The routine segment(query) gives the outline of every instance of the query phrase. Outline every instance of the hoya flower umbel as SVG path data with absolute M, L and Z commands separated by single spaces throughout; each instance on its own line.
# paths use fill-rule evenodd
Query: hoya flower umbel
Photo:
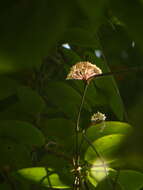
M 106 118 L 105 114 L 104 114 L 100 112 L 96 112 L 98 113 L 94 113 L 91 118 L 91 121 L 95 123 L 99 123 L 105 121 L 106 119 Z
M 87 81 L 89 79 L 97 75 L 102 74 L 102 72 L 100 68 L 95 65 L 85 61 L 86 62 L 79 62 L 72 66 L 69 73 L 67 77 L 67 79 L 85 80 Z

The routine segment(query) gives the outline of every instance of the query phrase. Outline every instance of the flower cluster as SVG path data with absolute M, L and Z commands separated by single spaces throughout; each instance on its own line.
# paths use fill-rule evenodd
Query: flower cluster
M 99 123 L 105 121 L 106 119 L 106 118 L 105 114 L 100 113 L 102 112 L 96 112 L 98 113 L 94 113 L 91 118 L 91 121 L 95 123 Z
M 77 63 L 73 66 L 72 66 L 70 71 L 66 79 L 71 79 L 82 80 L 86 80 L 86 81 L 91 78 L 97 75 L 102 74 L 102 70 L 95 65 L 90 63 L 90 62 L 85 61 L 83 62 L 79 62 Z

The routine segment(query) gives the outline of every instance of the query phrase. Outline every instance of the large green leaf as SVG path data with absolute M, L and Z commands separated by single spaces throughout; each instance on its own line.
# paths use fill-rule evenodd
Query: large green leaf
M 34 114 L 38 114 L 42 112 L 45 106 L 45 103 L 41 96 L 35 91 L 28 87 L 26 87 L 22 86 L 24 87 L 19 87 L 18 90 L 18 97 L 20 101 L 21 106 L 21 110 L 22 110 L 26 113 Z
M 117 187 L 119 183 L 121 189 L 124 190 L 140 190 L 141 187 L 143 187 L 143 174 L 140 172 L 132 170 L 123 170 L 117 171 L 107 167 L 106 169 L 107 171 L 108 176 L 105 174 L 105 170 L 104 170 L 103 166 L 97 164 L 94 168 L 90 168 L 89 173 L 89 174 L 87 177 L 91 184 L 92 184 L 95 188 L 98 184 L 100 188 L 100 182 L 102 185 L 102 181 L 103 181 L 108 178 L 111 184 L 111 186 L 112 188 L 115 182 Z M 105 189 L 107 185 L 108 180 L 107 182 L 106 180 L 106 186 L 105 185 L 100 189 Z M 118 174 L 118 178 L 117 176 Z M 98 187 L 97 188 L 98 190 Z
M 31 156 L 29 150 L 28 151 L 27 147 L 20 143 L 19 142 L 17 143 L 9 138 L 8 137 L 7 137 L 0 138 L 0 167 L 2 168 L 9 167 L 14 169 L 17 168 L 17 169 L 19 168 L 26 167 L 28 164 L 30 167 L 31 161 Z
M 143 187 L 143 173 L 137 171 L 131 170 L 122 170 L 119 172 L 119 176 L 117 182 L 120 183 L 124 190 L 140 190 L 141 187 Z
M 52 119 L 45 119 L 41 120 L 41 129 L 45 136 L 46 136 L 47 140 L 57 142 L 55 143 L 60 144 L 65 148 L 69 149 L 69 145 L 70 147 L 72 143 L 73 143 L 71 137 L 73 136 L 75 129 L 75 124 L 70 120 L 69 120 L 62 118 L 56 118 Z
M 64 189 L 70 188 L 71 187 L 65 184 L 60 180 L 60 175 L 59 177 L 57 173 L 56 173 L 51 168 L 37 167 L 33 168 L 35 167 L 31 168 L 27 168 L 19 170 L 16 173 L 15 171 L 15 176 L 19 178 L 28 180 L 32 182 L 32 183 L 36 183 L 38 184 L 49 188 Z
M 43 166 L 51 168 L 55 170 L 59 176 L 63 183 L 68 184 L 72 184 L 74 179 L 74 176 L 72 172 L 73 168 L 71 164 L 71 155 L 68 154 L 63 151 L 61 147 L 58 147 L 55 149 L 54 145 L 50 144 L 46 147 L 47 151 L 47 153 L 45 153 L 44 157 L 43 155 L 39 163 L 40 166 Z M 73 155 L 73 152 L 72 153 Z
M 20 101 L 18 101 L 10 105 L 8 104 L 6 109 L 0 112 L 0 120 L 17 120 L 29 122 L 33 122 L 34 118 L 35 120 L 36 115 L 33 116 L 33 115 L 26 113 L 24 111 L 21 106 L 21 105 Z
M 51 82 L 47 84 L 46 92 L 47 96 L 47 100 L 52 104 L 57 106 L 62 112 L 70 118 L 75 119 L 75 118 L 77 115 L 79 107 L 81 100 L 81 96 L 76 90 L 66 83 L 62 82 Z M 88 105 L 86 101 L 83 107 L 89 111 L 91 110 L 89 105 Z
M 123 103 L 120 95 L 119 90 L 117 86 L 113 76 L 106 76 L 98 79 L 98 78 L 93 81 L 95 84 L 97 88 L 97 94 L 99 90 L 100 94 L 102 91 L 102 95 L 103 95 L 103 93 L 106 98 L 106 104 L 109 105 L 119 120 L 123 120 L 125 110 L 124 109 Z M 101 69 L 103 73 L 110 72 L 110 68 L 108 66 L 105 59 L 104 61 L 100 58 L 101 59 L 97 59 L 97 58 L 94 54 L 90 52 L 86 52 L 85 55 L 88 56 L 89 56 L 89 60 L 94 64 L 94 63 Z M 100 99 L 100 96 L 99 97 Z
M 86 134 L 88 138 L 89 138 L 91 142 L 97 139 L 106 135 L 117 134 L 123 134 L 127 135 L 128 134 L 132 131 L 132 126 L 127 123 L 116 121 L 107 121 L 94 125 L 91 126 L 87 129 Z
M 8 121 L 1 121 L 0 124 L 0 137 L 5 137 L 10 138 L 16 141 L 16 142 L 20 142 L 31 147 L 36 146 L 42 146 L 44 144 L 45 140 L 44 136 L 43 135 L 40 130 L 35 127 L 31 124 L 26 122 L 10 120 Z
M 104 167 L 102 162 L 98 160 L 96 163 L 96 165 L 92 166 L 89 170 L 87 177 L 87 178 L 91 184 L 95 187 L 97 187 L 99 183 L 100 183 L 105 180 L 107 180 L 106 183 L 106 187 L 107 185 L 111 186 L 108 184 L 108 180 L 110 179 L 106 179 L 110 177 L 110 173 L 113 172 L 113 169 L 109 168 L 106 164 Z
M 123 142 L 125 138 L 125 135 L 119 134 L 114 134 L 110 135 L 107 135 L 98 139 L 93 142 L 92 143 L 92 147 L 90 144 L 85 154 L 85 160 L 90 163 L 96 163 L 97 160 L 101 160 L 101 159 L 105 160 L 105 164 L 107 162 L 109 163 L 113 161 L 114 161 L 115 157 L 114 156 L 117 152 L 119 148 Z M 101 156 L 100 158 L 99 156 L 93 148 L 94 147 Z

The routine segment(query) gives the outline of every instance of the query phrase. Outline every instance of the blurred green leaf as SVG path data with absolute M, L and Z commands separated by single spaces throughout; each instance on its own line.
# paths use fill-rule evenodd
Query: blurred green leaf
M 55 171 L 50 168 L 38 167 L 34 167 L 36 168 L 27 168 L 19 170 L 17 172 L 16 171 L 14 175 L 19 178 L 28 180 L 32 182 L 32 183 L 36 183 L 43 186 L 50 188 L 53 187 L 51 188 L 62 189 L 67 189 L 71 188 L 67 185 L 61 182 L 60 177 L 54 172 Z
M 97 46 L 97 41 L 92 32 L 91 31 L 80 28 L 71 28 L 67 30 L 64 35 L 64 41 L 65 43 L 69 43 L 71 45 L 76 45 L 82 47 L 92 47 L 96 48 Z
M 115 14 L 124 24 L 125 22 L 125 28 L 129 34 L 133 39 L 135 39 L 142 49 L 143 49 L 143 45 L 142 47 L 143 41 L 142 35 L 143 31 L 142 23 L 143 13 L 143 3 L 142 5 L 141 1 L 133 1 L 125 0 L 127 1 L 121 0 L 117 0 L 115 4 L 115 1 L 113 0 L 113 1 L 111 0 L 111 5 L 114 16 Z
M 1 30 L 0 33 L 0 73 L 14 72 L 20 69 L 27 68 L 36 67 L 40 65 L 42 60 L 48 53 L 56 44 L 60 39 L 67 25 L 72 7 L 72 3 L 68 3 L 64 0 L 60 1 L 60 2 L 56 0 L 50 1 L 43 0 L 39 2 L 38 0 L 34 0 L 30 1 L 22 2 L 17 2 L 12 5 L 11 4 L 0 13 Z
M 107 105 L 108 104 L 109 104 L 111 108 L 119 120 L 123 120 L 124 114 L 124 108 L 122 100 L 120 95 L 119 90 L 117 86 L 113 76 L 105 76 L 103 77 L 98 79 L 98 78 L 93 81 L 95 84 L 98 90 L 97 92 L 100 91 L 103 93 L 106 98 Z M 90 61 L 94 64 L 94 63 L 101 69 L 103 73 L 110 72 L 110 70 L 109 66 L 105 62 L 106 60 L 103 61 L 102 59 L 98 60 L 94 53 L 89 52 L 86 52 L 85 55 L 88 56 Z M 100 99 L 100 96 L 99 97 Z
M 54 118 L 52 119 L 43 119 L 41 122 L 41 129 L 43 133 L 47 139 L 48 140 L 54 141 L 59 144 L 60 144 L 64 147 L 68 149 L 69 149 L 69 145 L 73 144 L 72 143 L 72 141 L 71 137 L 73 136 L 75 129 L 75 125 L 72 121 L 62 118 Z
M 18 97 L 20 101 L 21 107 L 21 108 L 25 113 L 29 113 L 34 115 L 35 114 L 40 114 L 43 110 L 45 106 L 45 103 L 41 96 L 35 91 L 28 87 L 27 87 L 22 86 L 18 88 Z
M 81 61 L 81 59 L 79 55 L 74 51 L 71 49 L 62 48 L 61 50 L 64 57 L 66 61 L 65 67 L 67 64 L 68 68 L 68 72 L 69 70 L 69 66 L 71 66 L 77 62 Z
M 139 189 L 143 187 L 143 173 L 137 171 L 129 170 L 122 170 L 119 172 L 119 176 L 117 182 L 121 184 L 121 185 L 124 189 L 125 190 L 141 190 Z
M 1 76 L 0 79 L 0 100 L 2 100 L 6 98 L 15 94 L 16 94 L 16 89 L 17 89 L 19 85 L 17 81 L 7 77 Z
M 59 107 L 62 112 L 67 116 L 70 118 L 75 119 L 76 116 L 78 111 L 81 100 L 81 95 L 73 88 L 67 83 L 61 82 L 51 82 L 47 84 L 46 92 L 48 101 Z M 84 108 L 87 109 L 89 111 L 90 111 L 90 107 L 88 103 L 86 102 L 85 101 Z
M 78 2 L 80 6 L 81 9 L 89 19 L 89 28 L 91 24 L 92 28 L 91 34 L 92 32 L 92 34 L 95 33 L 95 32 L 102 22 L 103 18 L 104 18 L 104 14 L 106 6 L 108 1 L 106 0 L 88 0 L 90 1 L 82 0 L 78 0 Z
M 11 140 L 11 138 L 5 137 L 5 138 L 0 137 L 0 167 L 2 168 L 9 167 L 14 169 L 17 168 L 17 169 L 28 166 L 29 165 L 30 167 L 31 161 L 31 156 L 29 150 L 22 144 L 18 142 Z
M 11 186 L 9 184 L 5 183 L 1 184 L 0 185 L 0 189 L 9 190 L 11 190 Z
M 26 122 L 20 121 L 8 120 L 6 121 L 1 121 L 0 124 L 0 137 L 5 137 L 10 138 L 18 142 L 22 142 L 20 143 L 27 145 L 32 148 L 32 147 L 37 146 L 42 146 L 44 144 L 45 140 L 44 136 L 43 135 L 40 130 L 35 127 L 31 124 Z

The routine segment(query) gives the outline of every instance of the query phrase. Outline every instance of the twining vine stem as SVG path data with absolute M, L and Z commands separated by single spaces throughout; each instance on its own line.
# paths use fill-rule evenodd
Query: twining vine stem
M 79 140 L 79 136 L 80 128 L 79 123 L 80 125 L 80 119 L 81 113 L 83 106 L 85 98 L 85 97 L 89 83 L 86 81 L 85 81 L 84 85 L 84 89 L 82 97 L 81 102 L 79 109 L 79 111 L 77 117 L 75 132 L 75 168 L 77 171 L 79 166 L 80 162 L 79 164 L 80 159 L 79 148 L 79 142 L 78 144 Z M 76 184 L 75 185 L 76 187 Z
M 75 158 L 74 162 L 75 168 L 76 173 L 74 183 L 74 190 L 76 190 L 80 188 L 79 185 L 80 187 L 80 175 L 78 173 L 78 169 L 80 165 L 80 153 L 81 145 L 79 145 L 79 132 L 83 132 L 82 133 L 83 136 L 86 141 L 92 148 L 95 152 L 97 156 L 101 161 L 103 164 L 104 169 L 106 177 L 110 186 L 112 186 L 108 177 L 108 172 L 107 172 L 104 160 L 100 154 L 87 137 L 84 130 L 82 131 L 81 131 L 80 127 L 79 123 L 80 125 L 80 119 L 81 113 L 83 106 L 85 98 L 86 93 L 90 82 L 90 79 L 89 81 L 85 81 L 83 94 L 82 96 L 81 103 L 79 109 L 79 111 L 77 117 L 75 132 Z

